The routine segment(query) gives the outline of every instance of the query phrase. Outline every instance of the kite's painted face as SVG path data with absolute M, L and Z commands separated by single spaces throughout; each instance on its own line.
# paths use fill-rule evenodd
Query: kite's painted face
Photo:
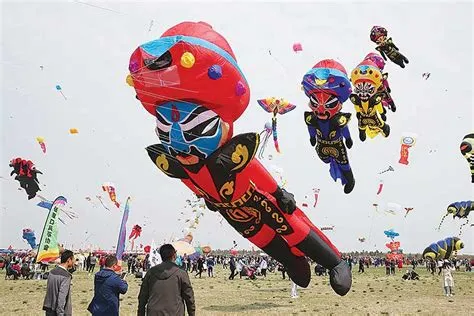
M 474 132 L 473 134 L 469 134 L 464 137 L 462 142 L 460 146 L 460 149 L 462 154 L 466 159 L 470 159 L 474 154 Z
M 379 69 L 375 67 L 366 65 L 360 65 L 354 69 L 351 75 L 351 80 L 354 84 L 354 93 L 358 95 L 362 102 L 365 102 L 376 93 L 378 88 L 382 83 L 382 75 Z
M 337 97 L 328 93 L 322 92 L 311 93 L 309 106 L 319 119 L 326 120 L 330 119 L 336 114 L 341 111 L 342 105 L 339 101 Z
M 156 131 L 162 143 L 167 149 L 171 156 L 175 157 L 179 162 L 185 165 L 193 165 L 206 158 L 216 150 L 227 137 L 228 131 L 228 124 L 222 121 L 220 117 L 214 112 L 200 105 L 189 102 L 181 101 L 175 102 L 167 102 L 157 107 L 156 112 L 157 124 Z
M 385 42 L 387 37 L 384 35 L 380 35 L 380 36 L 376 38 L 376 42 L 377 44 L 381 44 Z
M 361 101 L 366 102 L 368 101 L 370 97 L 374 95 L 376 91 L 375 85 L 373 83 L 366 81 L 361 81 L 363 82 L 358 82 L 355 86 L 355 94 L 357 94 L 361 100 Z

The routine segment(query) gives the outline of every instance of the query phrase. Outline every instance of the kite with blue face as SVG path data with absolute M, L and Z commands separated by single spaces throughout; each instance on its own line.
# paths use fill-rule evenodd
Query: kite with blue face
M 218 115 L 213 111 L 194 103 L 183 101 L 168 102 L 156 108 L 156 112 L 157 124 L 156 131 L 162 143 L 168 151 L 170 155 L 182 161 L 191 155 L 201 159 L 205 159 L 215 151 L 219 146 L 222 136 L 223 123 Z

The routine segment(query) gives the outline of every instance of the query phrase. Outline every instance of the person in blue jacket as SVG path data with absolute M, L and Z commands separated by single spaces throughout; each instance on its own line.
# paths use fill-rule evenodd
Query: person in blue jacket
M 88 311 L 94 316 L 119 316 L 119 294 L 125 294 L 128 289 L 128 283 L 124 280 L 115 272 L 118 261 L 114 255 L 108 255 L 105 261 L 105 268 L 95 274 L 94 285 L 94 296 L 88 307 Z

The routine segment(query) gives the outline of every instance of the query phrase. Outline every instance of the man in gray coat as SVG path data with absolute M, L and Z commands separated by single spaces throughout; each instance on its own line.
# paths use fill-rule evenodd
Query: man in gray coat
M 61 255 L 61 263 L 49 273 L 47 284 L 47 290 L 43 305 L 43 309 L 46 313 L 46 316 L 67 316 L 72 315 L 72 306 L 70 288 L 71 284 L 72 274 L 68 271 L 74 269 L 74 256 L 73 252 L 69 250 L 65 250 Z
M 185 304 L 189 316 L 195 316 L 195 310 L 194 293 L 187 272 L 179 268 L 174 262 L 176 259 L 176 251 L 171 244 L 165 244 L 160 247 L 160 255 L 163 262 L 160 264 L 151 268 L 146 274 L 143 280 L 138 298 L 139 302 L 138 309 L 138 316 L 145 316 L 145 310 L 147 316 L 185 315 Z

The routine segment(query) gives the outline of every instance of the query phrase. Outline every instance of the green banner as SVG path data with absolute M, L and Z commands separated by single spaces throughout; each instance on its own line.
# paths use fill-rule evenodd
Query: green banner
M 58 228 L 57 224 L 59 219 L 59 214 L 61 207 L 65 206 L 67 202 L 66 198 L 59 196 L 54 201 L 51 206 L 50 210 L 46 219 L 38 249 L 38 252 L 36 260 L 37 263 L 41 262 L 46 263 L 56 260 L 60 255 L 59 251 L 58 236 Z

